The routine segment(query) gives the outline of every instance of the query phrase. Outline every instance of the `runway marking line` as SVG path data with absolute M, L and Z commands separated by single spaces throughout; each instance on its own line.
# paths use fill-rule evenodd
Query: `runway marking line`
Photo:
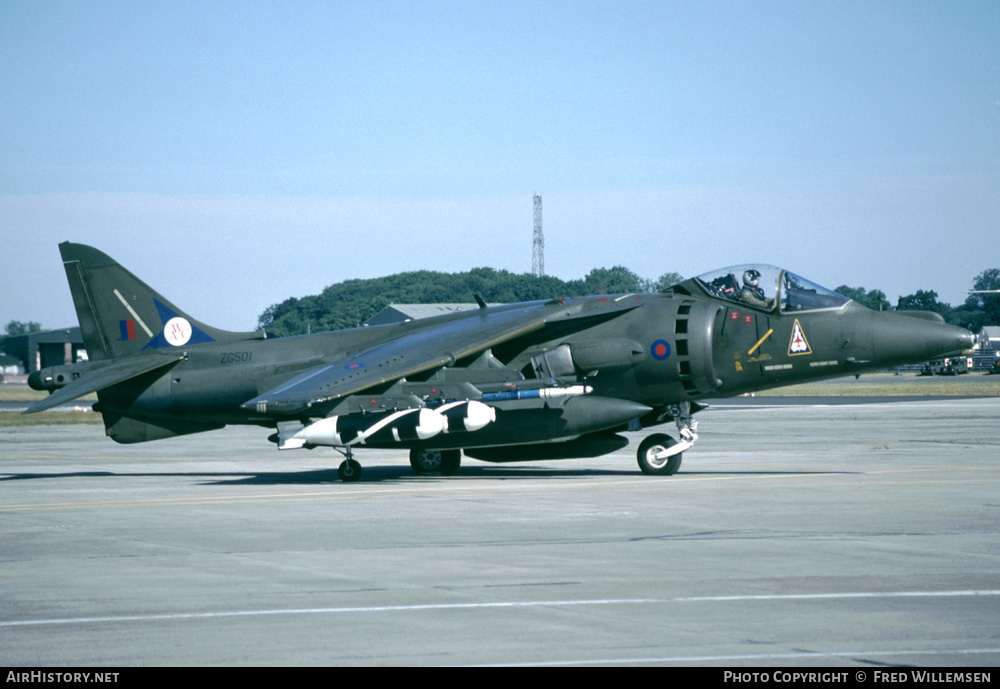
M 349 614 L 416 611 L 467 610 L 498 608 L 574 607 L 583 606 L 632 605 L 745 602 L 907 598 L 988 597 L 1000 596 L 1000 590 L 981 590 L 866 592 L 813 593 L 805 594 L 767 594 L 712 596 L 686 596 L 666 598 L 635 598 L 523 601 L 502 601 L 496 602 L 332 607 L 242 610 L 134 615 L 102 616 L 0 621 L 0 628 L 36 626 L 178 620 L 191 620 L 221 618 L 284 615 Z

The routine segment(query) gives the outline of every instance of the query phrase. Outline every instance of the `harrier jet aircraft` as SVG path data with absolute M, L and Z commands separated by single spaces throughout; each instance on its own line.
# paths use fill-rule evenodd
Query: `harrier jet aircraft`
M 652 432 L 638 447 L 637 460 L 643 473 L 670 475 L 679 470 L 682 454 L 697 441 L 695 413 L 704 408 L 701 400 L 940 358 L 972 347 L 973 335 L 926 312 L 878 313 L 783 269 L 759 265 L 730 267 L 680 282 L 664 293 L 587 296 L 488 307 L 478 296 L 480 308 L 410 322 L 283 338 L 268 338 L 264 332 L 229 333 L 194 319 L 101 251 L 69 242 L 59 245 L 90 361 L 44 369 L 30 375 L 30 386 L 53 393 L 26 411 L 37 412 L 95 391 L 108 436 L 119 443 L 134 443 L 246 424 L 274 429 L 270 438 L 280 450 L 331 446 L 346 456 L 338 471 L 344 481 L 360 479 L 361 467 L 352 455 L 357 448 L 406 448 L 415 472 L 450 474 L 458 469 L 462 455 L 491 462 L 594 457 L 620 449 L 629 442 L 620 432 L 676 424 L 678 437 Z

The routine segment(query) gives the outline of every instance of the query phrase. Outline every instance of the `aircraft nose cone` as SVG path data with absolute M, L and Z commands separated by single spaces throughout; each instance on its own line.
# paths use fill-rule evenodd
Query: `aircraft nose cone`
M 936 340 L 945 351 L 944 353 L 958 353 L 972 348 L 975 343 L 975 335 L 971 332 L 963 328 L 945 324 L 944 328 L 935 333 Z
M 971 349 L 975 345 L 976 339 L 976 335 L 970 331 L 962 329 L 963 331 L 962 335 L 961 335 L 963 343 L 963 349 Z
M 949 324 L 894 314 L 878 314 L 873 331 L 873 340 L 874 352 L 878 362 L 886 367 L 908 363 L 913 364 L 957 354 L 972 347 L 975 340 L 974 334 L 963 328 Z

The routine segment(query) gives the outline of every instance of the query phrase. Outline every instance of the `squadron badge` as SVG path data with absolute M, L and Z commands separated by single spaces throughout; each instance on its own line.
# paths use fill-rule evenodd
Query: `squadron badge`
M 798 319 L 795 319 L 789 345 L 788 356 L 812 354 L 812 352 Z

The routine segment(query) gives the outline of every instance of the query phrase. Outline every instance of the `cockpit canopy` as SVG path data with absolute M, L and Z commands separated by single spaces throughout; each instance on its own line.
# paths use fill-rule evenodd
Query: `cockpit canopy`
M 792 312 L 839 308 L 851 299 L 802 278 L 790 272 L 773 266 L 749 264 L 728 267 L 698 276 L 692 280 L 710 295 L 744 305 L 748 305 L 768 311 Z

